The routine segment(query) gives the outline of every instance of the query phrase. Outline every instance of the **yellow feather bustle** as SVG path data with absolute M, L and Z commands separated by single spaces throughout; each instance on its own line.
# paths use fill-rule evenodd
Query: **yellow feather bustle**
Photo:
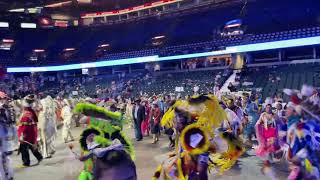
M 209 138 L 206 132 L 200 127 L 196 124 L 193 124 L 186 126 L 183 130 L 180 135 L 180 141 L 181 145 L 185 151 L 186 150 L 189 153 L 194 155 L 198 155 L 204 153 L 208 151 L 210 144 Z M 186 134 L 192 130 L 198 130 L 201 134 L 202 137 L 203 135 L 204 140 L 203 140 L 204 142 L 202 146 L 201 147 L 191 148 L 190 149 L 190 145 L 186 143 L 186 137 L 187 139 Z
M 192 96 L 191 100 L 177 100 L 174 105 L 170 107 L 164 115 L 161 121 L 161 125 L 170 128 L 174 128 L 174 121 L 177 109 L 181 110 L 189 114 L 190 118 L 192 118 L 192 124 L 187 125 L 182 131 L 178 138 L 175 139 L 176 143 L 176 147 L 175 151 L 177 155 L 177 158 L 175 162 L 175 166 L 177 171 L 177 178 L 180 180 L 188 179 L 188 174 L 184 174 L 183 169 L 183 164 L 186 159 L 182 163 L 182 158 L 189 155 L 199 155 L 210 151 L 210 147 L 214 146 L 213 142 L 211 142 L 216 136 L 214 133 L 217 128 L 219 128 L 223 120 L 228 119 L 225 112 L 220 105 L 218 99 L 213 95 L 207 95 Z M 242 147 L 242 142 L 236 138 L 232 138 L 227 134 L 220 134 L 221 137 L 227 144 L 228 149 L 220 153 L 209 154 L 210 161 L 208 165 L 208 170 L 215 168 L 219 169 L 220 173 L 221 174 L 233 166 L 238 158 L 243 154 L 244 150 Z M 198 133 L 204 137 L 199 143 L 198 147 L 192 147 L 188 144 L 190 136 Z M 164 173 L 164 180 L 171 180 L 168 174 Z M 215 144 L 219 150 L 220 144 Z M 162 171 L 166 172 L 166 168 L 162 168 Z M 181 148 L 183 148 L 184 152 L 181 152 Z
M 197 124 L 202 127 L 205 131 L 210 132 L 210 135 L 213 136 L 214 129 L 220 126 L 221 122 L 225 119 L 227 119 L 226 114 L 219 104 L 219 102 L 217 98 L 213 95 L 208 94 L 210 95 L 202 95 L 202 97 L 205 96 L 206 100 L 200 103 L 190 103 L 190 101 L 180 100 L 176 101 L 176 103 L 171 107 L 169 109 L 164 115 L 161 121 L 161 125 L 166 127 L 173 128 L 174 123 L 173 122 L 175 115 L 175 109 L 178 108 L 187 112 L 191 115 L 193 115 L 197 116 L 197 119 L 196 124 Z M 201 96 L 195 97 L 194 95 L 193 99 L 196 99 Z
M 245 152 L 245 150 L 242 146 L 242 141 L 239 139 L 237 139 L 229 138 L 228 135 L 232 136 L 231 134 L 227 133 L 221 133 L 219 136 L 227 142 L 228 147 L 227 151 L 226 151 L 222 153 L 211 154 L 210 157 L 212 163 L 210 164 L 209 165 L 209 170 L 215 168 L 219 169 L 219 173 L 222 174 L 227 170 L 231 168 L 236 162 L 239 157 Z
M 177 100 L 174 104 L 174 105 L 169 108 L 163 116 L 161 120 L 161 126 L 165 126 L 169 128 L 173 128 L 174 122 L 173 124 L 173 120 L 175 116 L 175 108 L 179 107 L 183 105 L 186 105 L 187 103 L 186 101 L 182 100 Z

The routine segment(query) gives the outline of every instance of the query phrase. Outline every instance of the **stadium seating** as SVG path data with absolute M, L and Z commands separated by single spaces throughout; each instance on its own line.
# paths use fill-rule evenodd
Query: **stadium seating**
M 112 53 L 112 51 L 108 51 L 101 57 L 95 60 L 110 60 L 130 58 L 156 55 L 165 56 L 186 54 L 190 53 L 207 52 L 214 50 L 218 50 L 222 49 L 227 46 L 231 46 L 249 44 L 267 42 L 275 41 L 309 37 L 320 36 L 320 27 L 314 27 L 310 28 L 305 28 L 286 31 L 274 32 L 275 33 L 255 34 L 257 35 L 250 34 L 241 36 L 231 37 L 221 38 L 223 37 L 216 38 L 211 41 L 200 42 L 180 45 L 160 47 L 157 48 L 155 47 L 148 49 L 145 48 L 142 50 L 129 51 Z M 59 59 L 60 52 L 63 48 L 74 47 L 72 44 L 81 44 L 80 42 L 74 41 L 70 41 L 70 43 L 61 43 L 64 41 L 57 41 L 55 46 L 51 47 L 49 53 L 49 58 L 55 57 L 54 58 L 45 62 L 40 62 L 40 64 L 51 64 L 64 63 L 61 61 L 52 61 Z M 68 62 L 82 62 L 82 58 L 88 61 L 88 55 L 90 57 L 90 51 L 81 46 L 77 52 L 82 52 L 78 54 L 77 58 L 72 59 Z M 14 47 L 24 49 L 24 52 L 32 51 L 28 45 L 27 51 L 25 47 L 27 44 L 21 45 Z M 91 47 L 91 51 L 95 50 L 99 43 L 95 43 L 95 47 Z M 91 53 L 91 60 L 95 59 Z M 42 44 L 40 42 L 36 42 L 33 44 Z M 26 58 L 19 56 L 21 60 Z M 90 50 L 90 45 L 88 43 L 88 47 Z M 42 47 L 39 45 L 35 46 L 38 47 Z M 32 41 L 31 36 L 29 40 Z
M 252 68 L 248 68 L 245 72 L 241 74 L 240 81 L 238 89 L 241 90 L 247 90 L 258 89 L 262 90 L 263 98 L 277 94 L 283 95 L 282 91 L 284 88 L 295 89 L 299 89 L 303 84 L 307 84 L 316 87 L 320 87 L 320 70 L 319 63 L 299 64 L 285 65 L 266 67 Z M 245 82 L 252 82 L 247 86 Z
M 176 93 L 175 88 L 178 87 L 183 87 L 183 92 L 181 92 L 181 96 L 192 95 L 193 93 L 193 88 L 198 85 L 199 89 L 199 93 L 204 93 L 213 92 L 213 88 L 216 83 L 222 85 L 226 80 L 231 73 L 227 70 L 210 70 L 208 71 L 194 71 L 190 72 L 188 71 L 180 72 L 166 73 L 153 77 L 149 80 L 144 82 L 139 86 L 135 87 L 135 93 L 146 93 L 149 95 L 156 95 L 164 93 Z M 220 78 L 215 79 L 219 74 Z
M 320 35 L 320 27 L 317 27 L 318 23 L 318 10 L 316 4 L 320 5 L 320 2 L 315 2 L 311 7 L 309 1 L 303 2 L 294 2 L 287 0 L 281 1 L 275 7 L 273 3 L 266 0 L 247 3 L 245 14 L 239 14 L 243 4 L 237 3 L 224 7 L 212 9 L 209 8 L 177 16 L 160 17 L 153 17 L 137 21 L 118 24 L 95 27 L 71 27 L 64 29 L 41 29 L 31 30 L 21 29 L 11 33 L 10 29 L 1 30 L 0 38 L 10 37 L 15 40 L 15 44 L 12 50 L 11 62 L 3 62 L 4 65 L 12 66 L 27 65 L 35 65 L 64 64 L 78 62 L 86 62 L 94 60 L 102 60 L 119 59 L 152 55 L 157 54 L 163 56 L 196 52 L 205 52 L 220 49 L 229 46 L 273 41 L 316 36 Z M 219 37 L 217 31 L 221 30 L 225 22 L 240 17 L 243 21 L 245 29 L 245 34 L 241 36 L 225 37 Z M 26 61 L 30 55 L 32 49 L 41 48 L 46 50 L 46 60 L 34 62 Z M 151 46 L 151 39 L 162 34 L 167 38 L 162 46 L 154 47 Z M 95 55 L 98 46 L 104 43 L 110 44 L 110 49 L 97 59 Z M 72 48 L 76 49 L 75 55 L 65 59 L 61 59 L 61 53 L 64 48 Z M 288 10 L 293 13 L 288 16 Z M 266 7 L 262 11 L 259 7 Z M 301 10 L 308 9 L 308 11 Z

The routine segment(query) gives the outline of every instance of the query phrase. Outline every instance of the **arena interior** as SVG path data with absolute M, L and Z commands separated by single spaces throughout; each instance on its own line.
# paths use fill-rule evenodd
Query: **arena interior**
M 320 180 L 320 0 L 140 0 L 1 0 L 0 5 L 0 180 L 220 180 Z

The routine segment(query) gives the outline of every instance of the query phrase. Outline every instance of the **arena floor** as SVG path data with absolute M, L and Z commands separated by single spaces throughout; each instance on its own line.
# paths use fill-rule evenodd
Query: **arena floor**
M 73 158 L 73 155 L 67 147 L 67 145 L 62 142 L 61 136 L 59 136 L 56 142 L 56 152 L 52 158 L 43 160 L 40 165 L 27 168 L 19 168 L 21 161 L 20 157 L 15 154 L 11 156 L 12 158 L 15 169 L 15 180 L 69 180 L 76 179 L 76 176 L 81 169 L 82 164 Z M 160 144 L 151 144 L 152 141 L 151 137 L 147 137 L 141 142 L 135 142 L 137 171 L 138 175 L 138 180 L 150 180 L 156 167 L 163 159 L 168 151 L 167 144 L 169 143 L 164 135 L 160 140 Z M 261 160 L 254 156 L 252 151 L 249 150 L 232 169 L 227 172 L 222 176 L 214 175 L 215 174 L 210 175 L 210 180 L 268 180 L 269 178 L 263 175 L 260 170 L 261 168 Z M 286 170 L 287 166 L 285 164 L 281 165 L 275 165 L 279 180 L 285 180 Z M 73 134 L 79 136 L 82 128 L 73 129 Z M 133 129 L 126 129 L 127 133 L 133 138 Z M 77 145 L 75 151 L 79 151 L 78 142 L 73 143 Z M 35 158 L 31 155 L 31 158 L 35 164 Z M 61 134 L 59 130 L 59 135 Z

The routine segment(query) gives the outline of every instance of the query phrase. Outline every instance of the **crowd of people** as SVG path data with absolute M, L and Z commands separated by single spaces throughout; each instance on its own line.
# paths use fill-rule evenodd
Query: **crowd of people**
M 57 136 L 57 128 L 62 125 L 62 137 L 65 144 L 74 140 L 71 128 L 80 124 L 89 124 L 85 115 L 74 114 L 74 109 L 78 103 L 84 102 L 101 107 L 111 112 L 121 112 L 120 122 L 111 122 L 122 128 L 124 123 L 135 130 L 135 141 L 142 141 L 145 136 L 152 135 L 153 143 L 157 143 L 161 134 L 168 136 L 170 150 L 176 147 L 184 149 L 177 142 L 182 134 L 184 127 L 195 123 L 203 117 L 208 118 L 205 123 L 212 121 L 211 117 L 196 111 L 196 115 L 190 109 L 186 110 L 184 106 L 191 107 L 199 101 L 209 107 L 202 98 L 214 101 L 212 97 L 196 94 L 192 96 L 181 97 L 174 94 L 162 94 L 150 96 L 145 93 L 135 97 L 119 94 L 108 97 L 101 95 L 101 87 L 96 87 L 96 94 L 90 97 L 86 95 L 82 96 L 74 94 L 58 93 L 54 96 L 47 91 L 35 94 L 28 94 L 35 86 L 31 86 L 23 91 L 17 83 L 18 87 L 14 86 L 15 91 L 26 96 L 22 98 L 17 98 L 15 93 L 9 94 L 0 91 L 0 135 L 1 139 L 0 160 L 0 174 L 5 180 L 13 178 L 13 171 L 10 165 L 10 154 L 16 150 L 21 154 L 23 167 L 30 166 L 29 149 L 40 163 L 45 158 L 51 158 L 55 153 L 54 143 Z M 313 180 L 320 179 L 319 170 L 320 161 L 319 156 L 320 139 L 319 110 L 320 98 L 317 90 L 312 87 L 304 85 L 301 91 L 290 90 L 286 89 L 284 93 L 291 97 L 289 102 L 284 102 L 280 97 L 268 98 L 263 102 L 259 93 L 251 92 L 233 92 L 225 94 L 219 92 L 218 103 L 223 110 L 221 117 L 218 125 L 210 126 L 215 131 L 224 132 L 237 140 L 235 144 L 240 144 L 247 149 L 254 149 L 256 156 L 263 160 L 262 172 L 272 179 L 278 179 L 272 168 L 273 164 L 283 160 L 289 163 L 290 173 L 288 179 L 293 180 L 308 179 Z M 169 112 L 174 114 L 187 124 L 180 124 L 175 121 L 171 123 L 162 123 L 163 119 L 167 118 Z M 20 84 L 31 83 L 30 79 L 19 79 Z M 232 162 L 237 159 L 243 152 L 242 146 Z M 207 179 L 207 175 L 201 171 L 198 175 L 203 179 Z M 203 157 L 196 153 L 196 158 L 207 159 L 209 157 Z M 116 92 L 118 85 L 111 84 Z M 191 170 L 182 173 L 185 177 Z M 200 169 L 204 168 L 206 173 L 208 167 L 199 167 Z M 125 89 L 131 86 L 129 81 Z M 196 169 L 193 175 L 197 176 Z M 180 108 L 185 102 L 189 105 L 184 105 Z M 215 135 L 209 138 L 215 139 Z M 193 116 L 198 116 L 195 120 Z M 208 163 L 208 159 L 204 164 Z

